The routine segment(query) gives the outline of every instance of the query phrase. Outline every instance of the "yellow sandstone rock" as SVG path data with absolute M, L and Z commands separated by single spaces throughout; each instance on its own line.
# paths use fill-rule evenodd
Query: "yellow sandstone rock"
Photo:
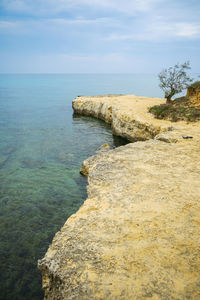
M 187 96 L 190 100 L 190 102 L 199 106 L 200 104 L 200 85 L 199 87 L 193 88 L 194 87 L 189 87 L 187 90 L 186 98 Z
M 71 300 L 100 300 L 170 299 L 183 300 L 187 299 L 200 300 L 200 158 L 200 123 L 188 124 L 182 122 L 172 127 L 170 122 L 155 120 L 147 111 L 147 107 L 160 103 L 161 99 L 144 98 L 133 96 L 106 96 L 104 97 L 80 97 L 73 101 L 73 106 L 76 112 L 89 114 L 103 119 L 112 124 L 114 132 L 132 140 L 137 139 L 148 140 L 129 144 L 106 152 L 100 152 L 84 161 L 82 167 L 82 173 L 88 176 L 88 197 L 78 212 L 70 217 L 54 238 L 44 258 L 39 261 L 39 267 L 42 273 L 43 286 L 46 300 L 60 299 Z M 193 139 L 183 139 L 181 135 L 191 135 Z

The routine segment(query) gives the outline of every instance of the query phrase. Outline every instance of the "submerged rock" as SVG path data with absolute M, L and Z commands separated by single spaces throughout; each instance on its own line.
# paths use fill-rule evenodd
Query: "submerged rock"
M 105 152 L 111 149 L 111 146 L 109 144 L 105 143 L 106 144 L 101 145 L 99 149 L 95 152 L 98 152 L 96 153 Z
M 59 152 L 61 153 L 58 153 L 57 159 L 62 163 L 66 163 L 74 161 L 75 157 L 73 153 Z
M 9 157 L 9 155 L 3 154 L 1 154 L 0 157 L 0 168 L 2 168 L 5 164 Z
M 29 169 L 38 168 L 42 168 L 44 164 L 45 163 L 41 160 L 34 159 L 30 158 L 24 158 L 21 162 L 21 166 L 24 168 L 31 168 Z
M 8 146 L 1 147 L 0 152 L 0 168 L 4 167 L 4 165 L 8 162 L 11 157 L 12 153 L 16 151 L 16 148 L 14 146 L 6 145 Z
M 8 155 L 11 154 L 16 151 L 16 147 L 14 146 L 7 146 L 9 147 L 5 147 L 3 150 L 3 153 Z

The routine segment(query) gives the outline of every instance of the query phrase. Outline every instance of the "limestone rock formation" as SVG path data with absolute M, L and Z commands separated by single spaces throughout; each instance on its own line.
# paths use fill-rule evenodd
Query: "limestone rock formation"
M 142 97 L 138 97 L 133 95 L 129 96 L 115 95 L 110 95 L 108 96 L 79 97 L 74 100 L 72 104 L 75 112 L 80 114 L 89 115 L 103 120 L 108 123 L 112 125 L 113 134 L 117 135 L 132 141 L 149 139 L 154 137 L 161 131 L 168 131 L 168 126 L 163 124 L 162 128 L 155 122 L 153 126 L 146 117 L 145 121 L 141 113 L 137 113 L 145 108 L 146 110 L 151 102 L 149 100 L 153 98 Z M 158 98 L 154 98 L 155 103 L 159 103 L 164 100 Z
M 188 87 L 186 97 L 188 97 L 192 103 L 195 103 L 196 105 L 200 105 L 200 86 L 195 87 L 191 86 L 192 87 Z
M 152 117 L 147 112 L 146 107 L 150 104 L 141 103 L 143 99 L 131 101 L 128 97 L 121 102 L 113 99 L 111 106 L 110 101 L 111 96 L 97 98 L 86 98 L 77 100 L 72 104 L 78 110 L 92 115 L 92 106 L 95 115 L 109 120 L 119 133 L 120 127 L 123 134 L 135 139 L 125 120 L 133 121 L 137 128 L 135 132 L 137 136 L 143 132 L 145 139 L 156 136 L 148 141 L 132 143 L 106 152 L 100 152 L 84 161 L 80 172 L 88 177 L 88 197 L 78 212 L 70 217 L 61 229 L 55 236 L 44 258 L 39 261 L 39 267 L 42 273 L 42 282 L 46 300 L 108 300 L 167 299 L 182 300 L 189 299 L 196 300 L 200 299 L 200 262 L 199 258 L 200 240 L 200 144 L 200 123 L 189 125 L 182 122 L 170 131 L 166 130 L 171 126 L 169 121 L 150 121 Z M 182 139 L 183 134 L 192 135 L 194 139 Z M 103 114 L 102 111 L 109 112 L 109 107 L 112 107 L 112 113 L 109 118 L 109 113 Z M 142 122 L 148 125 L 148 130 L 141 126 Z M 176 139 L 176 143 L 170 140 L 170 134 Z M 168 136 L 168 143 L 160 140 Z M 160 129 L 155 132 L 154 127 Z M 153 104 L 160 101 L 156 99 Z M 103 104 L 105 109 L 100 108 Z

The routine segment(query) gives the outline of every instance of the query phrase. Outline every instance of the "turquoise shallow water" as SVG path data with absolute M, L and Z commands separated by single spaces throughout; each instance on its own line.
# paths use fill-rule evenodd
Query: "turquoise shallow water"
M 72 213 L 76 212 L 86 197 L 86 179 L 79 174 L 82 160 L 93 154 L 104 143 L 110 143 L 113 147 L 123 144 L 124 141 L 112 136 L 110 127 L 103 122 L 87 117 L 74 117 L 70 102 L 78 95 L 93 95 L 113 93 L 118 94 L 122 93 L 149 96 L 163 96 L 158 87 L 156 77 L 149 75 L 0 75 L 0 271 L 0 299 L 4 300 L 11 299 L 36 299 L 42 299 L 41 282 L 40 274 L 36 267 L 38 258 L 43 257 L 54 235 Z

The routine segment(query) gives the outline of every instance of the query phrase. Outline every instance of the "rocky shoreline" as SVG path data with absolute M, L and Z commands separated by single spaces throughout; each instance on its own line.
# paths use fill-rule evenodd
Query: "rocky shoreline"
M 137 114 L 127 110 L 125 105 L 128 99 L 130 102 L 129 96 L 123 96 L 107 95 L 109 96 L 87 97 L 79 97 L 73 101 L 73 108 L 75 112 L 80 114 L 92 116 L 103 120 L 107 123 L 111 124 L 113 134 L 120 136 L 130 141 L 143 140 L 154 138 L 158 133 L 168 131 L 167 125 L 162 127 L 156 125 L 152 126 L 152 124 L 139 118 L 137 118 Z M 149 98 L 132 96 L 131 101 L 144 101 Z M 120 106 L 118 100 L 120 98 Z M 157 100 L 160 101 L 159 97 Z
M 148 107 L 162 102 L 162 99 L 131 96 L 111 96 L 79 97 L 73 101 L 74 112 L 100 118 L 111 124 L 114 134 L 119 135 L 131 141 L 140 140 L 134 143 L 111 150 L 100 152 L 84 161 L 80 171 L 88 177 L 88 197 L 78 212 L 70 217 L 59 232 L 55 236 L 44 258 L 39 261 L 39 267 L 42 273 L 43 288 L 45 293 L 45 299 L 92 300 L 163 299 L 200 299 L 200 262 L 199 258 L 200 242 L 199 233 L 200 221 L 200 123 L 188 124 L 181 122 L 176 124 L 166 121 L 155 120 L 148 112 Z M 188 135 L 193 139 L 182 139 Z

